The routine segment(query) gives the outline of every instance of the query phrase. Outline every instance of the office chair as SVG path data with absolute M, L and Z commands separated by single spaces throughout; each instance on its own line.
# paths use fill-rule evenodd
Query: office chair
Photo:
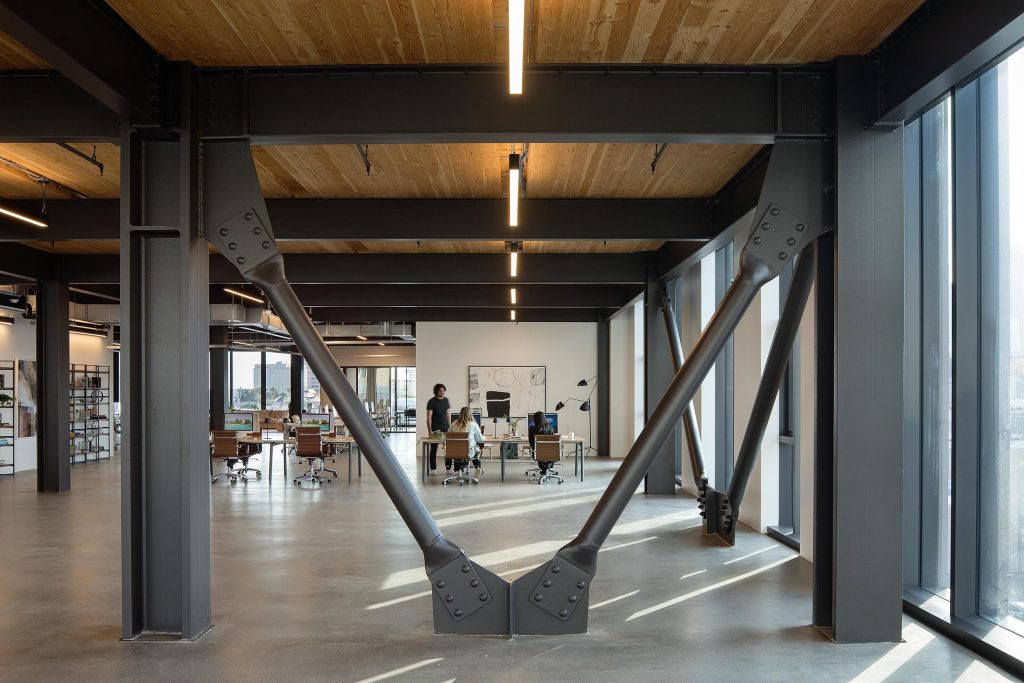
M 442 486 L 454 481 L 458 481 L 460 486 L 466 483 L 478 484 L 479 480 L 469 474 L 470 459 L 469 450 L 469 433 L 448 431 L 445 437 L 445 458 L 453 460 L 453 474 L 448 476 L 442 481 Z
M 227 470 L 211 477 L 211 483 L 215 483 L 220 477 L 229 477 L 232 484 L 236 483 L 240 477 L 243 482 L 248 481 L 243 471 L 233 470 L 234 465 L 239 459 L 239 446 L 237 436 L 238 432 L 229 430 L 216 430 L 212 432 L 213 438 L 213 450 L 210 458 L 220 460 L 226 464 Z
M 557 480 L 558 484 L 563 484 L 563 479 L 555 468 L 555 464 L 561 461 L 561 455 L 560 435 L 555 434 L 551 435 L 536 435 L 535 456 L 541 471 L 537 484 L 542 484 L 548 480 Z
M 315 484 L 318 483 L 322 485 L 324 481 L 333 482 L 331 478 L 322 475 L 322 469 L 317 469 L 318 462 L 322 467 L 324 457 L 321 440 L 321 433 L 320 428 L 315 426 L 307 427 L 298 426 L 296 430 L 296 455 L 301 459 L 307 460 L 309 468 L 304 474 L 294 479 L 293 483 L 300 486 L 302 481 L 309 481 Z
M 331 473 L 335 479 L 338 476 L 337 470 L 326 468 L 326 458 L 330 456 L 332 463 L 336 463 L 337 452 L 341 444 L 329 443 L 322 443 L 322 453 L 325 459 L 322 459 L 320 472 Z
M 249 466 L 248 462 L 250 457 L 260 454 L 262 451 L 262 444 L 240 441 L 238 441 L 237 450 L 239 459 L 242 463 L 242 468 L 235 471 L 243 473 L 248 472 L 254 472 L 258 481 L 262 476 L 261 470 Z M 258 439 L 261 435 L 260 432 L 253 432 L 252 436 Z

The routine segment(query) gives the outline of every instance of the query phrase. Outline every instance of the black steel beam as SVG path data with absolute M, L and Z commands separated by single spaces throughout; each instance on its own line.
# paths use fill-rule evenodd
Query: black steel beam
M 118 116 L 63 75 L 52 72 L 0 72 L 0 89 L 3 93 L 4 106 L 0 108 L 0 143 L 49 143 L 67 141 L 90 142 L 117 142 L 121 130 Z
M 38 281 L 36 342 L 37 366 L 36 382 L 39 398 L 37 405 L 33 407 L 38 424 L 37 455 L 37 491 L 63 493 L 70 490 L 70 441 L 68 436 L 71 425 L 68 407 L 70 359 L 69 352 L 69 296 L 67 283 L 56 277 Z M 34 419 L 30 416 L 22 416 L 21 420 Z
M 434 287 L 427 287 L 422 284 L 349 284 L 343 285 L 293 285 L 296 296 L 304 306 L 330 307 L 432 307 L 452 309 L 461 308 L 500 308 L 505 309 L 554 308 L 558 309 L 581 308 L 604 308 L 617 309 L 632 300 L 641 290 L 640 285 L 580 285 L 562 284 L 517 286 L 517 304 L 511 306 L 509 286 L 488 284 L 440 292 Z M 227 301 L 231 297 L 215 287 L 210 296 Z
M 693 244 L 677 243 L 667 243 L 658 249 L 659 279 L 663 281 L 677 277 L 685 270 L 705 256 L 716 251 L 737 236 L 729 228 L 736 228 L 736 222 L 747 213 L 755 208 L 764 180 L 772 147 L 766 146 L 747 163 L 711 200 L 713 208 L 713 235 L 709 241 L 695 248 Z M 750 227 L 745 225 L 744 231 Z
M 884 42 L 874 53 L 880 65 L 879 103 L 876 121 L 867 123 L 894 123 L 911 118 L 942 97 L 955 86 L 971 78 L 1004 55 L 1024 39 L 1024 0 L 1006 0 L 934 1 L 926 3 Z
M 823 136 L 831 127 L 829 66 L 757 66 L 701 67 L 634 65 L 564 65 L 527 68 L 525 94 L 513 98 L 507 95 L 507 68 L 499 66 L 426 66 L 225 70 L 203 70 L 206 138 L 248 138 L 255 144 L 404 143 L 536 141 L 540 142 L 769 143 L 778 136 Z
M 327 323 L 412 322 L 454 321 L 471 322 L 508 322 L 512 324 L 523 322 L 598 322 L 613 314 L 616 309 L 588 308 L 552 308 L 516 309 L 516 321 L 511 321 L 509 309 L 493 308 L 364 307 L 350 307 L 320 308 L 313 307 L 311 317 L 315 322 Z
M 140 123 L 152 123 L 159 119 L 160 71 L 164 60 L 106 3 L 81 0 L 50 0 L 44 3 L 33 0 L 1 0 L 0 5 L 0 29 L 61 72 L 81 88 L 122 118 Z M 39 111 L 38 105 L 31 110 Z
M 703 199 L 529 199 L 521 201 L 519 227 L 508 227 L 508 199 L 280 199 L 267 201 L 268 212 L 278 229 L 277 241 L 302 240 L 393 241 L 461 240 L 482 241 L 527 240 L 557 241 L 572 240 L 634 240 L 705 241 L 714 236 L 711 201 Z M 42 230 L 7 217 L 0 217 L 0 241 L 45 239 L 56 241 L 75 239 L 118 240 L 119 200 L 60 200 L 47 202 L 48 229 Z M 16 202 L 28 209 L 38 210 L 39 202 Z
M 285 255 L 286 266 L 296 282 L 304 284 L 426 284 L 436 285 L 467 284 L 502 284 L 512 286 L 536 284 L 607 284 L 638 285 L 644 282 L 644 253 L 625 254 L 527 254 L 520 259 L 518 277 L 509 276 L 508 257 L 497 254 L 380 254 L 346 255 L 321 254 L 307 255 Z M 80 255 L 54 254 L 20 244 L 7 244 L 0 251 L 0 271 L 32 280 L 46 276 L 52 264 L 59 264 L 68 282 L 75 284 L 116 284 L 120 282 L 119 254 Z M 210 258 L 210 282 L 216 284 L 238 284 L 242 279 L 223 257 L 214 253 Z

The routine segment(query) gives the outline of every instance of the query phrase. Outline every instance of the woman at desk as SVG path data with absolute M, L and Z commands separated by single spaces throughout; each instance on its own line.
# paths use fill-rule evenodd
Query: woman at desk
M 482 473 L 480 457 L 481 447 L 484 443 L 484 438 L 480 429 L 473 417 L 470 411 L 469 407 L 462 407 L 456 420 L 454 420 L 451 427 L 452 431 L 469 433 L 469 455 L 475 469 L 474 477 L 479 477 Z
M 532 422 L 528 431 L 529 441 L 531 450 L 536 451 L 536 435 L 551 435 L 555 433 L 542 410 L 537 412 L 533 416 Z M 544 461 L 538 461 L 537 464 L 540 470 L 540 475 L 543 476 L 553 463 Z

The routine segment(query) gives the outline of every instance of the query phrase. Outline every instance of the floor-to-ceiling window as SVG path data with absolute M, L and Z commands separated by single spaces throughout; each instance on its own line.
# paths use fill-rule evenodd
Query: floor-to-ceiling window
M 239 351 L 234 351 L 230 353 L 231 369 L 231 398 L 230 405 L 235 410 L 262 410 L 261 352 Z
M 291 398 L 291 354 L 286 353 L 266 352 L 265 357 L 265 373 L 266 380 L 264 389 L 266 410 L 288 410 Z
M 904 587 L 908 608 L 967 639 L 1023 659 L 1024 637 L 1024 51 L 1018 51 L 974 80 L 956 87 L 948 98 L 905 125 L 906 193 L 906 268 L 904 487 Z

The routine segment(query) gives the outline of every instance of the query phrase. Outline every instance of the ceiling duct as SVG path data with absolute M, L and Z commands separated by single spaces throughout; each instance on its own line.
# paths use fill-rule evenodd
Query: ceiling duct
M 211 304 L 210 309 L 210 324 L 216 326 L 239 327 L 243 326 L 251 330 L 288 335 L 280 318 L 266 309 L 255 307 L 248 307 L 238 304 Z M 121 304 L 91 304 L 71 303 L 69 308 L 70 318 L 94 323 L 113 324 L 120 322 Z
M 377 323 L 355 325 L 351 324 L 320 324 L 316 326 L 317 330 L 323 338 L 355 338 L 360 336 L 368 338 L 391 338 L 395 340 L 415 341 L 414 323 Z

